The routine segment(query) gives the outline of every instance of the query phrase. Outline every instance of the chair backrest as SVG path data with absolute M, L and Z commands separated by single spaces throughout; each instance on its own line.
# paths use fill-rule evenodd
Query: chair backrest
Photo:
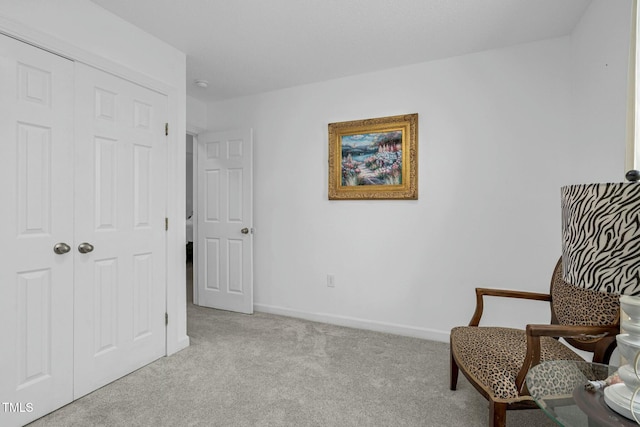
M 577 287 L 563 280 L 562 275 L 562 258 L 560 258 L 554 270 L 550 286 L 552 319 L 550 323 L 565 325 L 612 326 L 619 326 L 620 316 L 619 295 L 611 294 Z M 595 352 L 596 346 L 601 339 L 597 338 L 567 338 L 566 340 L 572 345 L 583 350 Z

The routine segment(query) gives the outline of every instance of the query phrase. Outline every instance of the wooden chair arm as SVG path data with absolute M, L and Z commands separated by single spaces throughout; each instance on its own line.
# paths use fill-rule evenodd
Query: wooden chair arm
M 580 337 L 585 338 L 594 337 L 604 337 L 608 335 L 615 335 L 619 333 L 619 326 L 576 326 L 549 324 L 540 325 L 534 324 L 526 325 L 527 350 L 524 362 L 516 378 L 516 386 L 519 391 L 522 391 L 524 384 L 526 375 L 531 367 L 535 366 L 540 363 L 541 350 L 540 343 L 540 337 L 545 336 L 557 338 L 562 337 Z
M 555 337 L 577 337 L 581 338 L 598 337 L 602 337 L 611 334 L 619 334 L 619 328 L 617 325 L 607 326 L 598 326 L 576 325 L 575 326 L 565 325 L 547 324 L 539 325 L 531 324 L 526 327 L 527 336 L 538 337 L 544 336 Z
M 489 296 L 515 298 L 532 300 L 543 301 L 551 301 L 551 295 L 549 294 L 538 293 L 523 291 L 501 289 L 483 288 L 475 288 L 476 296 L 476 308 L 472 318 L 468 326 L 478 326 L 483 313 L 483 296 Z

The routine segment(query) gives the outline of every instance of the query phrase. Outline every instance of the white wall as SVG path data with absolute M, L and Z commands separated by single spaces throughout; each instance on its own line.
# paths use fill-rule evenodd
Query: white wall
M 624 7 L 603 8 L 605 1 L 595 1 L 574 37 L 561 38 L 283 90 L 208 105 L 208 127 L 213 130 L 247 127 L 255 129 L 255 309 L 337 323 L 394 332 L 446 341 L 451 327 L 468 323 L 475 304 L 473 287 L 490 286 L 547 292 L 552 268 L 560 254 L 560 186 L 573 182 L 597 180 L 620 180 L 624 162 L 624 85 L 626 81 L 625 24 L 628 14 Z M 327 123 L 416 112 L 419 116 L 419 201 L 327 201 Z M 486 322 L 521 327 L 526 323 L 549 322 L 547 303 L 491 301 L 486 304 Z M 335 274 L 336 288 L 326 287 L 326 274 Z M 614 24 L 601 25 L 599 19 L 610 19 Z M 603 38 L 606 42 L 591 44 L 590 40 Z
M 196 134 L 206 129 L 207 125 L 207 109 L 205 103 L 187 95 L 186 105 L 187 121 L 187 131 Z
M 159 81 L 183 87 L 186 79 L 185 57 L 183 53 L 132 25 L 88 0 L 1 0 L 0 5 L 0 16 L 22 23 L 58 39 L 69 42 L 76 47 L 104 58 L 146 75 Z
M 167 352 L 170 354 L 188 345 L 189 341 L 186 334 L 185 249 L 184 215 L 185 211 L 185 165 L 186 59 L 185 54 L 135 27 L 87 0 L 1 0 L 0 5 L 0 31 L 100 68 L 167 94 L 169 106 L 170 131 L 168 175 L 176 179 L 169 179 L 167 215 L 171 224 L 181 224 L 181 226 L 170 227 L 167 238 L 168 244 L 167 289 L 167 309 L 170 320 L 167 332 Z
M 620 142 L 626 140 L 626 109 L 627 71 L 629 50 L 631 15 L 631 2 L 627 0 L 614 2 L 601 0 L 592 2 L 573 34 L 572 93 L 577 121 L 576 128 L 577 135 L 573 140 L 576 160 L 581 166 L 572 180 L 568 184 L 591 182 L 624 181 L 625 167 L 621 160 L 625 155 L 625 145 Z

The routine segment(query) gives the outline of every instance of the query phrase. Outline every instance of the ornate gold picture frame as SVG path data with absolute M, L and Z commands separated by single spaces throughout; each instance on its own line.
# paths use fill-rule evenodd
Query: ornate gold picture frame
M 411 114 L 328 124 L 329 142 L 329 181 L 328 196 L 329 200 L 352 199 L 418 199 L 417 176 L 417 163 L 418 114 Z

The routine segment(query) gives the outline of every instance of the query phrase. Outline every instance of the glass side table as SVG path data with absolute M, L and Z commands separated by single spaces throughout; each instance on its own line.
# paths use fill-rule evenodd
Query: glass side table
M 539 407 L 552 419 L 560 425 L 565 427 L 630 426 L 638 426 L 634 421 L 626 418 L 610 409 L 604 401 L 604 395 L 602 389 L 594 391 L 587 391 L 584 386 L 591 380 L 604 380 L 618 369 L 617 367 L 587 362 L 559 360 L 544 362 L 532 368 L 527 375 L 526 380 L 527 388 Z

